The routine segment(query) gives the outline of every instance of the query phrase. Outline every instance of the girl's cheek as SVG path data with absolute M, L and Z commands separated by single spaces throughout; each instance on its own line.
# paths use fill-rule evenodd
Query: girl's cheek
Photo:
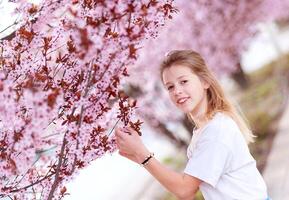
M 170 97 L 171 102 L 174 103 L 175 103 L 175 101 L 174 97 Z

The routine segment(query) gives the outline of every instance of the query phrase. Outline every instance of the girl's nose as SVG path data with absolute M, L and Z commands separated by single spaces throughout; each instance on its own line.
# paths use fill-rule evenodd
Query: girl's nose
M 179 95 L 182 94 L 182 90 L 179 86 L 175 86 L 175 90 L 174 93 L 175 95 Z

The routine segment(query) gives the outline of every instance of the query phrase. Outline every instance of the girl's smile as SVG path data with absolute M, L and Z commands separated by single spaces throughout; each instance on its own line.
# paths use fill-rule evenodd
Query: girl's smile
M 183 97 L 185 98 L 181 98 L 177 100 L 177 103 L 182 105 L 183 103 L 184 105 L 185 101 L 186 103 L 189 98 L 190 97 Z
M 201 81 L 197 75 L 195 75 L 189 67 L 181 65 L 174 65 L 169 68 L 165 69 L 163 73 L 163 81 L 165 86 L 168 91 L 170 98 L 175 105 L 181 110 L 185 113 L 190 113 L 199 115 L 199 112 L 203 113 L 204 110 L 206 110 L 206 89 L 208 86 Z M 202 105 L 201 110 L 197 108 L 197 114 L 195 108 L 200 105 Z

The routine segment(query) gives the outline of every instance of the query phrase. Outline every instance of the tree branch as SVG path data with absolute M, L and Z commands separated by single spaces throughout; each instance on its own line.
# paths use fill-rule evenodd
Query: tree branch
M 65 146 L 67 142 L 66 139 L 66 133 L 64 136 L 62 145 L 61 150 L 59 157 L 59 159 L 55 174 L 55 178 L 52 186 L 47 200 L 52 200 L 53 196 L 54 193 L 58 185 L 59 181 L 60 168 L 62 164 L 62 161 L 64 153 Z

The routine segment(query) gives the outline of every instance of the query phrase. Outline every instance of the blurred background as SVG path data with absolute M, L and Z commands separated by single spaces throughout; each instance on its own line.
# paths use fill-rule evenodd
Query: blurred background
M 257 162 L 257 166 L 264 177 L 268 187 L 269 195 L 275 200 L 289 199 L 289 106 L 288 102 L 289 84 L 289 0 L 279 1 L 260 0 L 244 1 L 186 1 L 182 0 L 175 3 L 177 10 L 165 26 L 160 27 L 158 35 L 145 41 L 139 51 L 139 55 L 136 64 L 130 67 L 130 76 L 124 86 L 129 94 L 137 100 L 139 105 L 138 117 L 145 122 L 142 128 L 144 142 L 160 161 L 172 168 L 181 172 L 186 164 L 186 148 L 190 141 L 193 125 L 189 123 L 185 116 L 173 107 L 169 100 L 159 79 L 158 68 L 160 61 L 166 53 L 174 49 L 193 49 L 201 53 L 205 58 L 208 65 L 219 79 L 228 96 L 241 108 L 257 138 L 255 143 L 250 145 L 251 152 Z M 177 199 L 170 194 L 144 169 L 140 166 L 119 156 L 117 152 L 94 161 L 88 168 L 81 171 L 77 178 L 70 182 L 67 187 L 70 194 L 64 200 L 77 200 L 81 199 L 94 200 L 172 200 Z M 13 3 L 4 0 L 0 2 L 0 39 L 10 38 L 16 27 L 12 25 L 16 19 L 12 17 Z M 194 200 L 203 199 L 199 192 Z M 141 109 L 144 105 L 152 109 Z

